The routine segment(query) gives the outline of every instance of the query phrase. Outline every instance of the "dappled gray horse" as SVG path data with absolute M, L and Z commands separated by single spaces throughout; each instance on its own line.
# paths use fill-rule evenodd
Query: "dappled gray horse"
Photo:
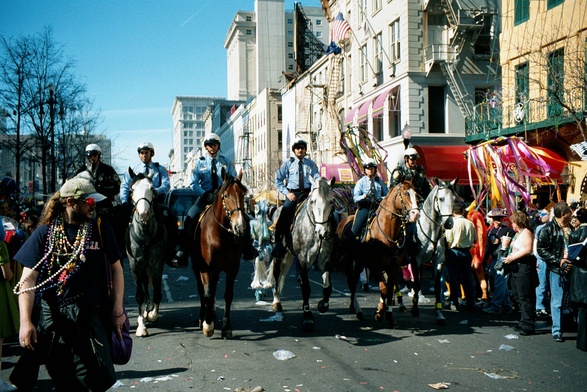
M 135 298 L 139 307 L 139 314 L 137 322 L 136 336 L 148 336 L 148 331 L 144 321 L 155 322 L 159 316 L 159 307 L 162 297 L 161 291 L 164 262 L 166 256 L 167 234 L 162 221 L 162 217 L 157 214 L 155 208 L 156 198 L 150 175 L 148 177 L 141 173 L 137 175 L 129 168 L 129 172 L 133 181 L 131 185 L 133 211 L 126 235 L 126 249 L 134 282 L 136 286 L 136 293 Z M 151 300 L 149 293 L 150 287 L 153 291 Z
M 309 300 L 311 293 L 308 275 L 309 269 L 314 263 L 322 270 L 323 288 L 323 298 L 319 303 L 318 308 L 321 313 L 327 312 L 329 305 L 329 299 L 332 289 L 330 280 L 331 262 L 334 245 L 334 229 L 331 225 L 330 218 L 333 208 L 331 188 L 334 179 L 328 181 L 325 177 L 317 180 L 310 178 L 312 186 L 308 197 L 299 208 L 293 222 L 291 238 L 287 240 L 287 248 L 288 252 L 283 259 L 274 259 L 270 265 L 269 274 L 270 281 L 274 288 L 274 297 L 272 306 L 275 312 L 282 312 L 281 297 L 285 278 L 295 256 L 298 260 L 303 301 L 303 320 L 304 330 L 309 331 L 314 330 L 314 319 L 309 306 Z

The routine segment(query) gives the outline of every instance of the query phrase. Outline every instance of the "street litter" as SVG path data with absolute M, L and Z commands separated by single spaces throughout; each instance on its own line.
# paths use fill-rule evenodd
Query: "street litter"
M 124 386 L 124 382 L 123 384 L 120 380 L 115 381 L 117 382 L 110 388 L 114 388 L 112 389 L 117 388 L 123 386 Z
M 484 372 L 485 375 L 493 379 L 507 379 L 508 377 L 496 374 L 497 373 L 492 373 Z
M 500 344 L 499 350 L 507 351 L 511 351 L 514 350 L 514 347 L 509 345 L 503 344 L 501 346 Z
M 261 301 L 257 301 L 256 300 L 255 305 L 260 305 L 264 306 L 266 305 L 270 305 L 270 303 L 264 300 L 259 300 Z
M 261 319 L 260 321 L 262 322 L 283 321 L 283 316 L 282 312 L 276 312 L 275 315 L 265 319 Z
M 434 389 L 440 390 L 441 389 L 449 389 L 449 387 L 450 383 L 446 383 L 438 382 L 440 383 L 429 384 L 427 385 Z
M 274 352 L 273 351 L 273 355 L 277 360 L 281 360 L 283 361 L 288 360 L 295 357 L 295 353 L 294 355 L 291 351 L 285 350 L 278 350 Z
M 172 380 L 172 377 L 168 376 L 161 376 L 163 377 L 159 377 L 154 380 L 158 381 L 167 381 Z
M 447 339 L 438 339 L 438 342 L 442 344 L 444 343 L 448 344 L 451 342 Z
M 505 336 L 505 338 L 510 340 L 515 339 L 519 339 L 519 336 L 516 334 L 509 334 Z

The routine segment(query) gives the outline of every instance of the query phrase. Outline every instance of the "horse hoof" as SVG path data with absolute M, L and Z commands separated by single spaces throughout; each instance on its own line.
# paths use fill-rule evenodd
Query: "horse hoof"
M 229 340 L 233 338 L 232 330 L 223 330 L 221 333 L 221 335 L 222 339 Z
M 153 323 L 157 321 L 159 317 L 159 315 L 158 313 L 154 314 L 153 313 L 149 313 L 146 318 L 146 321 Z
M 415 307 L 412 307 L 411 309 L 411 313 L 413 317 L 419 317 L 420 315 L 420 313 L 419 308 Z
M 329 309 L 329 303 L 326 302 L 322 300 L 318 302 L 318 309 L 320 313 L 324 313 L 328 311 Z
M 273 311 L 278 312 L 282 312 L 283 310 L 282 306 L 280 302 L 276 303 L 273 303 L 272 306 Z
M 356 317 L 357 319 L 362 321 L 364 319 L 364 315 L 363 312 L 358 312 L 357 314 L 356 312 Z
M 269 282 L 265 282 L 262 284 L 262 288 L 265 289 L 269 289 L 273 288 L 273 284 Z
M 145 328 L 140 328 L 138 326 L 135 335 L 138 337 L 145 337 L 149 336 L 148 330 Z
M 349 312 L 352 313 L 356 313 L 356 309 L 354 305 L 351 304 L 349 307 Z
M 398 313 L 399 312 L 403 313 L 406 312 L 407 309 L 405 305 L 400 305 L 398 309 Z
M 214 322 L 213 322 L 209 324 L 204 321 L 203 326 L 202 324 L 202 329 L 204 336 L 208 337 L 212 337 L 214 333 Z

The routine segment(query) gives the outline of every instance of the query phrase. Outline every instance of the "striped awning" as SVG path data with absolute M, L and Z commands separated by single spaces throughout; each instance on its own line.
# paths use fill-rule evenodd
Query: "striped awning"
M 390 87 L 381 92 L 375 100 L 373 106 L 372 117 L 378 117 L 383 115 L 383 111 L 384 105 L 387 99 L 392 88 L 393 87 Z
M 358 108 L 356 107 L 355 107 L 350 110 L 347 113 L 345 117 L 344 125 L 347 126 L 352 125 L 354 117 L 355 114 Z
M 367 121 L 367 118 L 369 107 L 370 106 L 372 101 L 370 100 L 361 105 L 360 109 L 359 109 L 357 122 L 360 124 Z

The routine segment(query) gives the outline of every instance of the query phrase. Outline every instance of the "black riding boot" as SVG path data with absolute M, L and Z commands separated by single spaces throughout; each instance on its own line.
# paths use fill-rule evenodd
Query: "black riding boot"
M 242 256 L 244 260 L 252 260 L 256 259 L 259 255 L 259 253 L 257 249 L 253 246 L 253 241 L 249 231 L 249 234 L 245 235 L 245 236 L 243 244 L 243 249 Z
M 193 229 L 193 224 L 194 220 L 190 216 L 186 216 L 183 226 L 183 230 L 179 233 L 178 238 L 178 250 L 173 258 L 171 262 L 170 267 L 175 268 L 186 268 L 188 265 L 189 253 L 187 248 L 189 236 Z

